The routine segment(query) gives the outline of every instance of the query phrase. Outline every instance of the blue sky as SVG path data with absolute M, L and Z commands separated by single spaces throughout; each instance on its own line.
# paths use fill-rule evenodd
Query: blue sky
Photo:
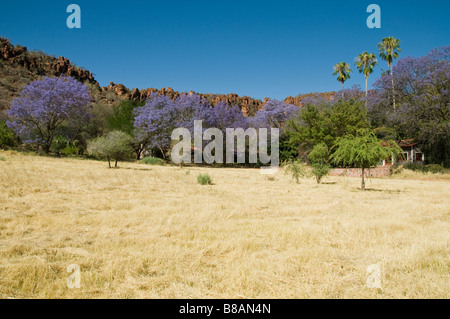
M 169 87 L 179 91 L 193 90 L 200 93 L 236 93 L 262 99 L 266 97 L 281 99 L 303 93 L 339 90 L 340 85 L 332 74 L 334 64 L 343 61 L 351 62 L 354 72 L 351 79 L 345 83 L 347 87 L 357 84 L 364 88 L 364 76 L 356 72 L 353 60 L 360 52 L 367 51 L 377 53 L 377 44 L 383 37 L 392 36 L 401 39 L 402 57 L 424 55 L 435 47 L 450 45 L 450 0 L 417 1 L 413 0 L 382 1 L 378 0 L 313 1 L 215 0 L 165 1 L 130 1 L 80 0 L 34 1 L 3 1 L 0 10 L 0 36 L 9 38 L 13 44 L 19 44 L 57 56 L 65 56 L 78 65 L 91 71 L 103 87 L 111 81 L 125 84 L 128 88 Z M 66 7 L 72 3 L 78 4 L 82 11 L 82 29 L 68 29 Z M 381 7 L 382 29 L 368 29 L 366 8 L 373 2 Z M 373 82 L 388 65 L 381 61 L 368 84 Z

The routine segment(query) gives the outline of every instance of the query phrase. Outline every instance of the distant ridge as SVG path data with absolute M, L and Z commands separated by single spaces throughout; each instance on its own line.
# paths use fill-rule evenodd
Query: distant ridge
M 158 89 L 153 88 L 141 89 L 130 89 L 121 84 L 116 84 L 112 82 L 106 87 L 101 87 L 95 79 L 93 74 L 87 70 L 77 66 L 64 57 L 57 57 L 51 56 L 40 51 L 28 51 L 27 48 L 20 45 L 13 46 L 8 39 L 0 37 L 0 115 L 9 108 L 12 99 L 18 96 L 23 88 L 31 82 L 43 76 L 52 76 L 69 75 L 88 85 L 94 97 L 95 101 L 107 104 L 114 104 L 121 100 L 131 100 L 143 102 L 153 93 L 169 96 L 170 98 L 174 99 L 183 94 L 190 93 L 196 93 L 205 98 L 213 105 L 223 101 L 230 105 L 238 105 L 246 116 L 253 115 L 267 102 L 268 98 L 263 101 L 246 96 L 240 96 L 234 93 L 226 94 L 213 94 L 192 92 L 182 92 L 174 91 L 171 87 Z M 328 93 L 313 93 L 301 95 L 294 97 L 290 96 L 285 99 L 285 102 L 299 106 L 303 106 L 302 102 L 304 98 L 316 95 L 320 95 L 329 100 L 334 99 L 335 92 Z

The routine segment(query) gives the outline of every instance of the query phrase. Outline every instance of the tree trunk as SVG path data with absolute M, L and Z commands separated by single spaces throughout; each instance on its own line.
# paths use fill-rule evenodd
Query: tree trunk
M 393 68 L 393 64 L 390 65 L 391 69 L 391 80 L 392 84 L 393 100 L 393 108 L 395 112 L 396 109 L 396 103 L 395 94 L 394 79 Z
M 107 157 L 109 168 L 111 168 L 110 156 L 109 158 L 109 156 Z
M 365 169 L 363 166 L 362 171 L 362 177 L 361 188 L 364 192 L 365 190 Z
M 139 150 L 136 150 L 137 158 L 138 162 L 141 158 L 141 153 L 142 153 L 141 149 L 137 149 Z
M 45 154 L 49 154 L 50 152 L 50 145 L 44 144 L 44 148 L 43 146 Z
M 344 99 L 344 82 L 342 82 L 342 99 Z
M 368 77 L 366 77 L 365 82 L 366 91 L 365 96 L 365 105 L 367 109 L 367 104 L 368 88 Z
M 119 160 L 115 159 L 115 168 L 117 168 L 118 161 Z

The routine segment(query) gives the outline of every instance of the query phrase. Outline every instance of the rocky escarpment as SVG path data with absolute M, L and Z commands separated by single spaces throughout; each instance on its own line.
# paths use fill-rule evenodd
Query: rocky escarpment
M 142 102 L 149 98 L 152 93 L 167 96 L 174 100 L 182 94 L 193 94 L 194 92 L 178 92 L 169 87 L 158 89 L 154 88 L 140 89 L 136 88 L 130 89 L 124 85 L 111 82 L 109 86 L 104 87 L 100 87 L 92 73 L 71 63 L 70 60 L 64 57 L 53 57 L 39 51 L 30 51 L 25 47 L 19 45 L 14 46 L 6 39 L 0 37 L 0 111 L 8 109 L 13 98 L 19 95 L 23 87 L 42 76 L 55 76 L 66 75 L 71 76 L 88 85 L 95 101 L 111 105 L 116 103 L 121 100 L 132 100 Z M 268 99 L 261 100 L 232 93 L 228 94 L 208 94 L 195 92 L 207 100 L 210 104 L 214 105 L 223 101 L 230 105 L 238 105 L 246 117 L 254 114 L 264 106 Z M 303 106 L 303 100 L 314 94 L 307 94 L 294 97 L 286 97 L 285 102 L 299 106 Z M 330 93 L 316 93 L 330 100 L 334 99 L 335 92 Z
M 88 71 L 73 65 L 67 58 L 61 57 L 55 58 L 47 55 L 41 52 L 33 51 L 28 51 L 27 48 L 19 45 L 14 46 L 6 39 L 0 37 L 0 58 L 3 63 L 7 63 L 21 67 L 40 75 L 55 75 L 53 76 L 66 75 L 71 76 L 79 80 L 84 83 L 88 82 L 95 85 L 98 85 L 97 81 L 94 79 L 93 74 Z

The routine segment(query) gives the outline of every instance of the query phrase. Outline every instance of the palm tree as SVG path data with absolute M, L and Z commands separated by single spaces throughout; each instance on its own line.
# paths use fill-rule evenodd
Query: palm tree
M 344 84 L 346 80 L 350 79 L 350 74 L 352 71 L 349 64 L 345 62 L 340 62 L 342 63 L 337 63 L 334 67 L 334 71 L 333 75 L 338 75 L 337 80 L 342 83 L 342 100 L 344 97 Z
M 393 37 L 384 38 L 378 45 L 379 54 L 382 59 L 388 62 L 388 66 L 390 67 L 390 72 L 392 80 L 393 100 L 393 106 L 394 110 L 396 109 L 395 92 L 394 86 L 393 67 L 393 63 L 394 59 L 398 58 L 400 52 L 402 52 L 400 48 L 400 40 Z
M 366 52 L 361 53 L 355 60 L 355 63 L 360 73 L 363 73 L 365 77 L 366 92 L 366 96 L 367 98 L 368 90 L 368 80 L 369 76 L 373 71 L 374 67 L 378 64 L 375 54 Z M 367 104 L 367 99 L 366 101 L 366 106 Z

